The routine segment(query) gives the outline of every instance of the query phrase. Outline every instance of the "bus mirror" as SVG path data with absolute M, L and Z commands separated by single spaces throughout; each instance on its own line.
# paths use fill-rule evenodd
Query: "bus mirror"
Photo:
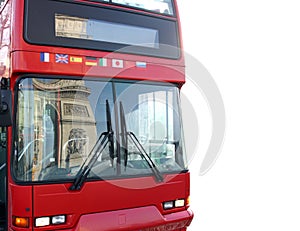
M 4 127 L 11 126 L 12 124 L 12 116 L 11 112 L 12 98 L 12 94 L 10 90 L 0 88 L 0 127 Z

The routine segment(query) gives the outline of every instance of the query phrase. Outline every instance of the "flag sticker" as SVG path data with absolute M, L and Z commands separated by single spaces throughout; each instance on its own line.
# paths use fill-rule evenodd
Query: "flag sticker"
M 68 64 L 69 62 L 69 56 L 66 54 L 55 54 L 55 62 L 58 63 Z
M 116 59 L 112 59 L 112 67 L 115 68 L 123 68 L 124 66 L 123 60 Z
M 107 59 L 105 58 L 100 58 L 99 61 L 99 66 L 106 67 L 107 65 Z
M 40 54 L 40 61 L 43 62 L 50 62 L 50 54 L 48 53 L 43 52 L 41 53 Z
M 147 67 L 147 63 L 145 62 L 136 62 L 136 67 L 141 68 L 146 68 Z
M 74 56 L 70 56 L 70 62 L 75 63 L 82 63 L 82 57 Z
M 97 58 L 95 57 L 86 57 L 85 61 L 85 65 L 90 66 L 97 66 Z

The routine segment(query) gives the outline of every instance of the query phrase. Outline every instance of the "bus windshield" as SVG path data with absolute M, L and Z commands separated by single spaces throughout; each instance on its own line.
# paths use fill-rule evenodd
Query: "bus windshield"
M 154 174 L 145 155 L 149 157 L 160 173 L 170 173 L 186 171 L 186 162 L 183 144 L 179 103 L 179 89 L 175 85 L 160 83 L 148 83 L 79 79 L 66 79 L 40 78 L 26 77 L 19 82 L 17 92 L 18 102 L 16 106 L 17 114 L 16 118 L 17 140 L 15 140 L 14 175 L 18 181 L 26 182 L 47 181 L 69 181 L 75 179 L 79 171 L 90 159 L 95 158 L 87 178 L 110 179 L 121 177 L 135 177 Z M 102 143 L 101 148 L 97 149 L 101 136 L 106 136 Z

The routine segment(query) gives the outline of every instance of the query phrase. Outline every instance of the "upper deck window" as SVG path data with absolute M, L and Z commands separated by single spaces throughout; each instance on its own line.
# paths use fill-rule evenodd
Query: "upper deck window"
M 164 14 L 173 15 L 173 8 L 172 1 L 170 0 L 112 0 L 113 3 L 117 3 L 119 4 L 126 5 L 151 11 Z
M 47 0 L 43 1 L 37 0 L 25 0 L 24 37 L 25 41 L 32 44 L 57 46 L 106 51 L 120 51 L 127 53 L 165 58 L 176 59 L 180 58 L 180 49 L 178 26 L 176 18 L 174 17 L 167 18 L 159 15 L 155 16 L 140 12 L 116 8 L 110 5 L 104 6 L 92 5 L 86 2 L 60 1 Z M 166 3 L 166 1 L 146 0 L 138 2 L 147 2 Z M 112 0 L 111 3 L 125 4 L 125 1 L 120 1 Z
M 162 14 L 173 15 L 174 15 L 173 5 L 173 1 L 171 0 L 98 0 L 104 2 L 109 2 L 117 4 L 124 5 L 129 7 L 138 8 L 144 10 L 150 11 Z

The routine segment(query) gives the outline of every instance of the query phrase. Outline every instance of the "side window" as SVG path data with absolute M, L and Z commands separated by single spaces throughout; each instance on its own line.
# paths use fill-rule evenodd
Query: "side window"
M 5 204 L 6 198 L 6 155 L 7 157 L 6 148 L 6 128 L 0 128 L 0 230 L 4 227 L 6 220 L 6 202 Z

